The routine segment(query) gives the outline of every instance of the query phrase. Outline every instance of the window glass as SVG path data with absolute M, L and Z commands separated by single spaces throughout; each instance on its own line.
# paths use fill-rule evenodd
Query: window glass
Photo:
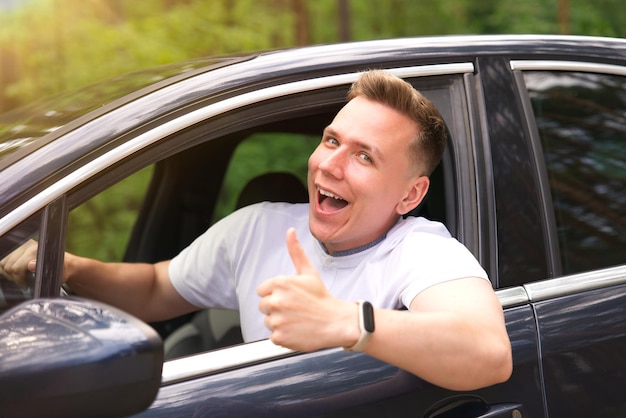
M 25 282 L 17 282 L 14 278 L 5 276 L 0 272 L 0 313 L 28 299 L 33 298 L 33 294 L 35 287 L 35 277 L 34 273 L 27 273 L 25 277 Z M 0 237 L 0 259 L 10 256 L 17 249 L 31 239 L 37 240 L 39 236 L 41 218 L 41 214 L 38 213 L 22 223 L 7 233 Z
M 523 75 L 530 95 L 543 150 L 552 196 L 563 274 L 571 274 L 626 263 L 626 78 L 614 75 L 568 72 L 528 72 Z
M 68 252 L 104 261 L 118 261 L 122 260 L 133 227 L 145 195 L 154 168 L 150 166 L 130 176 L 87 201 L 72 211 L 69 216 L 66 247 Z

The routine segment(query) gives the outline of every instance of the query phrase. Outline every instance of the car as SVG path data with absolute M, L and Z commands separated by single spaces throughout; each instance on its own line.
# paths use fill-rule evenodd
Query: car
M 86 408 L 99 415 L 174 416 L 371 417 L 411 415 L 426 417 L 612 417 L 626 415 L 626 236 L 626 39 L 549 35 L 509 35 L 505 36 L 440 36 L 366 41 L 307 47 L 187 62 L 135 73 L 25 108 L 0 117 L 0 258 L 32 238 L 39 242 L 37 271 L 23 286 L 1 279 L 0 377 L 0 410 L 24 416 L 85 415 Z M 362 71 L 383 68 L 407 80 L 436 104 L 446 121 L 450 139 L 444 157 L 431 179 L 431 190 L 415 215 L 441 221 L 473 253 L 487 271 L 503 308 L 513 353 L 513 373 L 507 382 L 472 391 L 449 391 L 362 353 L 349 353 L 340 348 L 301 354 L 275 345 L 268 340 L 243 344 L 238 333 L 238 313 L 213 309 L 147 326 L 114 308 L 64 293 L 61 278 L 64 250 L 101 246 L 107 238 L 97 234 L 103 224 L 118 229 L 117 210 L 93 202 L 110 202 L 132 184 L 124 198 L 133 210 L 127 241 L 114 245 L 123 260 L 153 262 L 172 257 L 212 224 L 241 205 L 260 200 L 301 201 L 307 158 L 325 127 L 345 101 L 347 89 Z M 91 356 L 50 343 L 67 329 L 80 330 L 111 349 L 106 353 Z M 142 348 L 100 333 L 66 312 L 78 312 L 133 329 Z M 93 370 L 108 361 L 114 371 L 125 356 L 145 362 L 145 367 L 128 367 L 127 382 Z M 25 382 L 49 381 L 56 372 L 73 390 L 29 391 Z M 18 384 L 24 388 L 19 406 L 3 393 Z M 41 344 L 15 345 L 14 333 Z M 37 369 L 22 367 L 40 357 Z M 69 358 L 53 369 L 57 358 Z M 42 347 L 52 347 L 42 360 Z M 88 395 L 91 407 L 79 402 Z M 17 348 L 25 354 L 11 357 Z

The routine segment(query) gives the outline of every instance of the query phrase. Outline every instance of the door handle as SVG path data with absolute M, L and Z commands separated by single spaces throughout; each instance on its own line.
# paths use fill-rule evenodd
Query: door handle
M 477 417 L 484 418 L 523 418 L 527 415 L 524 414 L 522 405 L 514 403 L 502 403 L 498 404 L 489 405 L 486 413 Z
M 526 416 L 522 405 L 517 403 L 505 403 L 487 404 L 484 399 L 477 396 L 467 395 L 463 395 L 445 399 L 436 403 L 424 413 L 424 418 L 455 418 L 459 417 L 466 418 L 523 418 Z

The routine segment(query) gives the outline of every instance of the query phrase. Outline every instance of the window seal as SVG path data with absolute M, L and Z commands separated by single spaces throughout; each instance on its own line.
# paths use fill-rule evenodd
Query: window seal
M 510 60 L 510 67 L 512 71 L 561 71 L 584 72 L 590 72 L 626 76 L 626 66 L 579 61 L 540 60 Z
M 549 182 L 548 169 L 546 165 L 536 120 L 527 86 L 522 72 L 513 70 L 513 75 L 519 94 L 522 112 L 529 141 L 530 153 L 538 187 L 537 193 L 543 212 L 541 218 L 542 226 L 545 242 L 548 272 L 549 277 L 557 277 L 562 275 L 562 264 L 557 224 L 555 217 L 554 204 L 552 198 L 552 193 Z
M 236 109 L 268 100 L 313 90 L 350 84 L 358 78 L 361 72 L 355 72 L 303 80 L 272 86 L 249 92 L 207 105 L 141 133 L 128 141 L 88 162 L 31 198 L 10 212 L 0 220 L 0 236 L 38 210 L 95 175 L 135 153 L 166 138 L 171 135 L 198 123 Z M 403 78 L 470 73 L 474 71 L 474 64 L 470 62 L 463 63 L 440 64 L 386 69 L 391 73 Z M 48 148 L 44 146 L 36 152 L 46 154 Z

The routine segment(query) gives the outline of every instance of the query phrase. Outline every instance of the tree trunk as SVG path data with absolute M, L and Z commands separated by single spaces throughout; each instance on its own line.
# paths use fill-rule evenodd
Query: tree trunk
M 570 34 L 569 13 L 569 0 L 559 0 L 558 7 L 559 5 L 559 30 L 560 34 L 564 34 L 565 35 Z
M 306 0 L 294 0 L 293 3 L 295 18 L 296 45 L 300 46 L 304 46 L 309 44 L 309 22 L 308 11 L 306 5 Z
M 339 37 L 339 42 L 345 42 L 350 41 L 351 26 L 350 17 L 350 9 L 349 0 L 338 0 L 338 15 Z

